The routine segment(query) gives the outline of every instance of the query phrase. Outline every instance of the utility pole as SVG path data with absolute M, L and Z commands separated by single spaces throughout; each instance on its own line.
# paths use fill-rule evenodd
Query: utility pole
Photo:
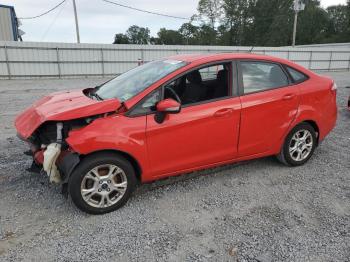
M 295 47 L 296 34 L 297 26 L 298 11 L 295 11 L 294 22 L 293 29 L 293 33 L 292 46 Z
M 77 43 L 80 43 L 80 38 L 79 29 L 78 20 L 76 6 L 75 0 L 73 0 L 73 4 L 75 19 L 76 34 L 77 38 Z
M 293 8 L 295 12 L 294 20 L 293 31 L 292 46 L 295 47 L 296 35 L 297 30 L 297 26 L 298 12 L 304 10 L 305 6 L 305 4 L 301 1 L 303 0 L 294 0 L 294 6 Z

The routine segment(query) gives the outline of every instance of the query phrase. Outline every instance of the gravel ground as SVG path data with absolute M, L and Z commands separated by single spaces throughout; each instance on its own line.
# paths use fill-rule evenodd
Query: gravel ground
M 345 108 L 350 89 L 343 88 L 350 85 L 350 72 L 324 73 L 331 76 L 338 82 L 338 94 L 339 116 L 337 126 L 316 151 L 314 156 L 304 167 L 286 168 L 271 157 L 185 175 L 181 177 L 141 186 L 125 207 L 115 212 L 100 216 L 87 215 L 79 211 L 60 194 L 60 188 L 49 184 L 45 177 L 25 171 L 32 161 L 21 153 L 27 149 L 24 143 L 16 138 L 13 123 L 14 116 L 28 106 L 40 96 L 58 90 L 93 86 L 104 79 L 38 80 L 22 80 L 0 81 L 0 222 L 0 261 L 214 261 L 350 261 L 350 131 L 350 114 Z

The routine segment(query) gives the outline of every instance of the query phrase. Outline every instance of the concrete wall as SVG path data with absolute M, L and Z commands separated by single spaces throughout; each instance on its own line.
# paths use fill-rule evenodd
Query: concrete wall
M 110 76 L 122 73 L 133 67 L 137 66 L 140 60 L 149 61 L 176 54 L 199 53 L 244 52 L 250 51 L 251 47 L 215 46 L 197 46 L 133 45 L 91 44 L 55 43 L 0 41 L 0 78 L 4 79 L 17 78 L 48 77 L 71 77 L 94 76 Z M 264 54 L 283 58 L 291 60 L 303 66 L 312 70 L 350 70 L 350 50 L 334 48 L 330 49 L 308 48 L 274 47 L 255 47 L 252 53 Z

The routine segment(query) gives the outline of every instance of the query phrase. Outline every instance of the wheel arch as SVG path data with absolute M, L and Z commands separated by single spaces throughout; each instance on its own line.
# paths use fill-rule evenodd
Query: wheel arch
M 141 166 L 135 157 L 128 153 L 120 150 L 112 149 L 106 149 L 102 150 L 99 150 L 88 153 L 80 156 L 81 160 L 88 156 L 91 156 L 96 154 L 105 153 L 115 154 L 117 156 L 119 155 L 125 158 L 130 162 L 133 167 L 135 171 L 136 177 L 139 182 L 141 182 L 142 178 L 142 170 Z
M 70 153 L 66 155 L 63 159 L 58 165 L 58 167 L 60 171 L 63 176 L 63 185 L 67 185 L 70 177 L 73 172 L 77 167 L 81 161 L 85 158 L 89 156 L 92 156 L 96 154 L 105 153 L 114 154 L 117 156 L 121 156 L 128 160 L 131 164 L 135 171 L 136 177 L 136 178 L 140 183 L 142 180 L 142 170 L 141 166 L 135 157 L 134 157 L 128 153 L 125 152 L 120 150 L 111 149 L 107 149 L 105 150 L 98 150 L 84 154 Z M 63 193 L 66 191 L 64 187 L 63 189 Z
M 276 154 L 280 152 L 283 147 L 284 142 L 290 132 L 297 126 L 303 123 L 306 123 L 313 127 L 316 133 L 316 139 L 317 137 L 316 146 L 319 144 L 320 133 L 320 129 L 319 126 L 315 120 L 309 119 L 302 119 L 292 124 L 284 135 L 281 139 L 279 144 L 274 147 L 273 152 Z
M 284 138 L 280 148 L 278 154 L 276 154 L 277 159 L 282 163 L 288 166 L 294 166 L 301 165 L 301 164 L 290 162 L 292 160 L 287 160 L 287 156 L 285 156 L 285 150 L 287 140 L 290 135 L 293 134 L 292 132 L 299 127 L 299 130 L 303 130 L 301 129 L 304 128 L 299 126 L 308 126 L 312 128 L 315 132 L 316 138 L 316 140 L 312 148 L 312 152 L 311 150 L 309 154 L 312 155 L 311 153 L 313 153 L 315 148 L 318 146 L 319 142 L 320 132 L 319 127 L 316 121 L 307 119 L 299 121 L 295 124 L 290 126 L 290 128 Z M 306 162 L 310 157 L 307 156 L 305 159 L 300 160 L 300 161 L 304 161 L 302 164 Z
M 315 130 L 316 134 L 317 142 L 318 145 L 319 141 L 320 132 L 318 124 L 317 125 L 316 121 L 312 120 L 305 120 L 301 122 L 296 125 L 294 126 L 296 126 L 302 123 L 306 123 L 313 127 L 313 129 Z

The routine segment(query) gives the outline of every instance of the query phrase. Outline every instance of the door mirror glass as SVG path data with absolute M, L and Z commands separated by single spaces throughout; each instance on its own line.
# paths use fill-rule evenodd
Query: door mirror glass
M 161 112 L 171 114 L 175 114 L 180 112 L 181 110 L 181 104 L 173 99 L 169 98 L 167 98 L 157 103 L 156 108 L 158 112 Z

